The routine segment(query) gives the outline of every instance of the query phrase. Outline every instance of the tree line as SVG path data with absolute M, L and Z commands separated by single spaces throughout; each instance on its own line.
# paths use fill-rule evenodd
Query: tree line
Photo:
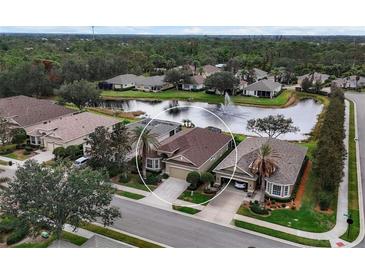
M 339 89 L 333 89 L 330 97 L 330 101 L 321 127 L 316 150 L 314 154 L 314 170 L 317 181 L 317 185 L 318 201 L 321 209 L 327 209 L 331 206 L 331 202 L 336 198 L 338 187 L 343 177 L 343 172 L 345 152 L 344 140 L 345 136 L 344 124 L 345 118 L 345 112 L 344 93 Z
M 37 36 L 14 36 L 8 35 L 0 37 L 0 96 L 8 96 L 20 94 L 36 96 L 49 96 L 55 88 L 59 88 L 61 84 L 79 80 L 96 81 L 108 79 L 116 75 L 127 73 L 155 75 L 184 64 L 192 64 L 198 68 L 207 64 L 227 63 L 226 70 L 234 73 L 241 69 L 249 70 L 255 67 L 277 74 L 280 69 L 285 68 L 287 75 L 300 75 L 314 71 L 318 71 L 339 77 L 355 74 L 360 75 L 365 75 L 365 46 L 361 43 L 355 43 L 344 38 L 322 41 L 315 39 L 261 39 L 253 37 L 248 38 L 216 37 L 145 37 L 107 36 L 93 40 L 82 38 L 78 36 L 49 36 L 47 40 Z

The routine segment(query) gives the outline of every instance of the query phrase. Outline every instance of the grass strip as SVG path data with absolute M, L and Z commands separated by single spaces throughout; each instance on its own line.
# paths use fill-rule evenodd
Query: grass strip
M 146 196 L 142 195 L 126 191 L 119 190 L 115 192 L 116 195 L 117 193 L 117 195 L 125 197 L 136 200 L 139 200 L 145 197 Z
M 93 232 L 122 242 L 138 247 L 143 248 L 161 248 L 162 246 L 149 242 L 145 240 L 141 239 L 113 230 L 97 225 L 88 223 L 80 226 L 80 228 L 82 228 Z
M 294 235 L 264 227 L 249 223 L 238 220 L 234 220 L 234 222 L 235 226 L 260 233 L 274 237 L 289 241 L 304 245 L 316 247 L 331 247 L 330 242 L 327 240 L 321 240 L 311 239 Z
M 199 210 L 195 208 L 188 207 L 182 206 L 173 205 L 173 209 L 179 211 L 189 214 L 193 215 L 201 211 L 202 210 Z

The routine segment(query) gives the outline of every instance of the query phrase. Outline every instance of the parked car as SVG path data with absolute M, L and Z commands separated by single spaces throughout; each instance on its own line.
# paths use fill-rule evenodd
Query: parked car
M 237 180 L 234 184 L 234 187 L 238 189 L 246 189 L 247 188 L 247 184 L 243 182 L 237 182 Z
M 78 168 L 80 168 L 86 165 L 86 164 L 89 159 L 89 158 L 83 156 L 81 157 L 76 160 L 75 159 L 74 165 Z

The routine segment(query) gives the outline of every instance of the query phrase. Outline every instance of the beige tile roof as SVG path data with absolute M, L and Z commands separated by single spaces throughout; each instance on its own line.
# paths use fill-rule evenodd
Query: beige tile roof
M 86 136 L 95 131 L 96 128 L 101 126 L 108 127 L 112 126 L 120 122 L 119 120 L 106 116 L 95 114 L 88 112 L 82 112 L 74 115 L 62 117 L 56 119 L 48 122 L 35 125 L 31 127 L 27 128 L 27 135 L 37 136 L 46 135 L 47 138 L 56 139 L 60 142 L 64 142 L 65 143 L 78 138 Z

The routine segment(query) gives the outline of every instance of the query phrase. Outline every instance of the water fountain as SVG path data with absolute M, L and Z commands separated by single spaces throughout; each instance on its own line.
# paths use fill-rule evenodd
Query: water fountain
M 229 106 L 233 105 L 233 103 L 228 93 L 226 91 L 224 98 L 224 105 L 222 102 L 221 107 L 224 114 L 228 112 L 227 111 L 229 107 Z

